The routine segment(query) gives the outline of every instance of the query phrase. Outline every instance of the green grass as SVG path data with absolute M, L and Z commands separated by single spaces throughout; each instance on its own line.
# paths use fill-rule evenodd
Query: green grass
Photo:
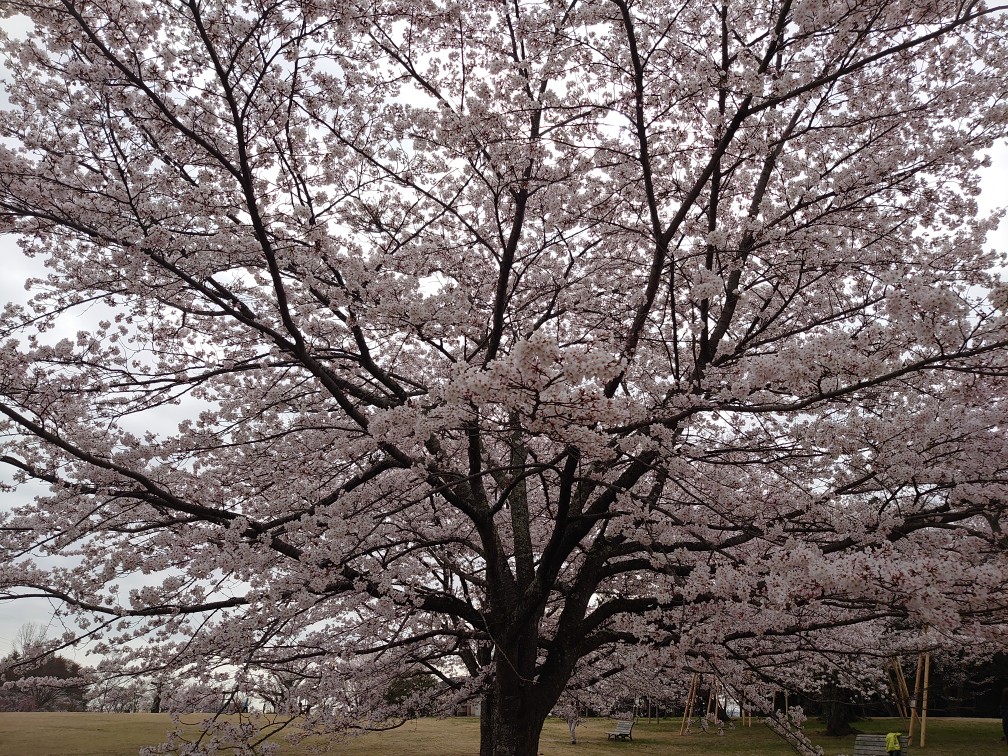
M 76 713 L 0 713 L 0 754 L 7 756 L 135 756 L 141 746 L 161 742 L 171 724 L 167 715 Z M 540 741 L 540 753 L 549 756 L 789 756 L 792 752 L 785 743 L 758 722 L 752 728 L 734 727 L 721 736 L 699 732 L 679 737 L 679 719 L 666 719 L 658 723 L 639 720 L 633 729 L 633 742 L 616 742 L 605 739 L 612 722 L 604 719 L 585 720 L 577 730 L 578 745 L 570 745 L 565 721 L 552 719 L 547 722 Z M 442 720 L 423 719 L 388 732 L 370 734 L 341 743 L 328 744 L 325 752 L 337 756 L 473 756 L 478 753 L 479 728 L 477 719 L 459 718 Z M 999 720 L 931 718 L 928 723 L 926 748 L 910 748 L 918 756 L 1007 756 L 1008 748 L 1000 739 Z M 806 729 L 815 742 L 823 747 L 825 755 L 852 754 L 854 738 L 826 738 L 817 732 L 818 723 L 813 720 Z M 907 731 L 904 723 L 894 719 L 876 719 L 859 722 L 856 727 L 865 732 Z M 280 752 L 286 756 L 298 756 L 302 750 L 287 746 Z

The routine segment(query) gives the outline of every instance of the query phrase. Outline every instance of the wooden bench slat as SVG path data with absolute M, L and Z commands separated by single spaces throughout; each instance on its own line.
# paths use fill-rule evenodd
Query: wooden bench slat
M 617 720 L 614 730 L 607 733 L 607 739 L 633 739 L 631 734 L 634 722 L 633 720 Z
M 885 744 L 886 740 L 886 735 L 880 734 L 858 734 L 855 739 L 854 752 L 853 756 L 886 756 Z M 909 747 L 908 742 L 908 736 L 900 735 L 901 752 L 906 756 Z

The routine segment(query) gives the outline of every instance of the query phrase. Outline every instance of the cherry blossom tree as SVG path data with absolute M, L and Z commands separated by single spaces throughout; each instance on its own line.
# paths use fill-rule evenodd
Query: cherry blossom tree
M 140 675 L 182 679 L 240 701 L 270 674 L 296 668 L 316 704 L 300 711 L 308 729 L 384 726 L 400 715 L 386 694 L 402 676 L 431 674 L 444 705 L 480 695 L 482 755 L 537 754 L 540 726 L 573 677 L 660 668 L 670 680 L 701 668 L 744 684 L 811 684 L 852 656 L 868 660 L 917 645 L 1005 640 L 1007 288 L 984 241 L 998 218 L 977 215 L 978 172 L 1007 125 L 1008 33 L 1003 9 L 974 0 L 765 0 L 746 2 L 348 0 L 340 3 L 290 0 L 3 0 L 3 16 L 26 23 L 29 34 L 5 39 L 7 108 L 0 117 L 0 223 L 45 267 L 26 306 L 8 305 L 0 320 L 0 427 L 12 486 L 45 484 L 48 491 L 2 515 L 2 597 L 57 599 L 95 650 Z

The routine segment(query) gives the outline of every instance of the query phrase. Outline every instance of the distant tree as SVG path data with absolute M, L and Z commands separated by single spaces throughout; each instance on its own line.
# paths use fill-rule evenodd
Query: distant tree
M 86 707 L 86 695 L 89 682 L 86 678 L 80 664 L 50 651 L 43 627 L 33 623 L 29 623 L 20 627 L 15 637 L 14 648 L 9 655 L 0 660 L 0 711 L 83 711 Z
M 156 687 L 152 693 L 152 687 L 147 680 L 130 676 L 125 677 L 108 674 L 97 676 L 88 691 L 88 710 L 106 712 L 129 713 L 149 710 L 155 713 L 159 713 Z
M 15 635 L 12 645 L 12 650 L 23 658 L 28 658 L 45 653 L 46 635 L 46 630 L 41 624 L 34 622 L 29 622 L 21 625 Z
M 856 716 L 854 710 L 854 692 L 831 683 L 824 686 L 820 693 L 819 702 L 822 719 L 825 725 L 825 735 L 837 737 L 847 736 L 853 732 L 851 724 Z
M 427 707 L 431 691 L 436 688 L 436 681 L 430 674 L 417 674 L 405 675 L 394 680 L 387 690 L 385 698 L 387 703 L 403 710 L 407 717 L 413 718 L 426 715 L 430 712 Z
M 313 683 L 310 664 L 290 664 L 281 669 L 272 670 L 267 674 L 262 676 L 262 682 L 256 686 L 255 695 L 266 702 L 274 713 L 304 713 Z
M 546 716 L 587 666 L 587 688 L 624 680 L 626 696 L 656 673 L 681 683 L 695 670 L 732 682 L 759 703 L 771 687 L 810 690 L 851 661 L 949 644 L 995 649 L 1008 629 L 1003 577 L 1008 573 L 1008 286 L 984 240 L 998 218 L 978 215 L 976 197 L 986 152 L 1008 129 L 1008 12 L 979 0 L 558 1 L 4 0 L 0 13 L 31 28 L 1 41 L 7 58 L 0 122 L 0 223 L 44 269 L 27 303 L 0 312 L 0 457 L 15 480 L 46 492 L 0 515 L 0 599 L 45 596 L 76 616 L 97 653 L 123 654 L 119 670 L 141 676 L 166 672 L 192 683 L 171 694 L 173 708 L 232 708 L 275 670 L 308 668 L 297 696 L 304 732 L 396 725 L 384 696 L 398 675 L 420 668 L 439 678 L 430 695 L 481 695 L 481 756 L 535 756 Z M 228 735 L 256 743 L 255 723 Z
M 161 713 L 162 703 L 162 695 L 163 681 L 158 679 L 154 686 L 150 711 L 153 713 Z

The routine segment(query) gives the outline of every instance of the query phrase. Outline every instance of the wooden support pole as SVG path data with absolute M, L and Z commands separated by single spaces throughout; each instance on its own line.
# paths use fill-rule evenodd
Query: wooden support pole
M 911 717 L 910 710 L 910 695 L 905 675 L 901 664 L 898 659 L 894 658 L 892 663 L 895 671 L 901 704 L 901 717 L 908 719 Z
M 749 690 L 747 684 L 749 679 L 749 675 L 745 674 L 742 679 L 739 691 L 740 694 L 738 703 L 741 722 L 741 726 L 747 726 L 748 715 L 751 710 L 749 706 Z
M 680 731 L 680 735 L 685 735 L 687 731 L 689 720 L 690 720 L 695 697 L 698 686 L 698 674 L 694 673 L 692 677 L 690 687 L 688 692 Z
M 914 694 L 910 701 L 911 714 L 908 738 L 908 745 L 913 745 L 913 740 L 915 725 L 917 718 L 917 707 L 920 697 L 923 668 L 923 654 L 919 654 L 917 664 L 915 681 Z
M 902 691 L 899 687 L 899 683 L 895 671 L 894 662 L 890 662 L 886 667 L 887 681 L 894 699 L 898 717 L 904 718 L 903 711 Z
M 689 709 L 688 710 L 688 718 L 685 724 L 686 731 L 688 731 L 690 727 L 692 716 L 697 705 L 697 700 L 699 696 L 702 682 L 702 676 L 697 673 L 694 676 L 693 688 L 691 693 Z
M 922 698 L 921 720 L 920 731 L 920 748 L 925 747 L 926 742 L 927 708 L 928 700 L 930 657 L 930 653 L 924 654 L 924 674 Z
M 691 693 L 690 701 L 687 715 L 687 719 L 684 725 L 687 732 L 691 725 L 691 721 L 694 710 L 697 704 L 697 700 L 699 693 L 700 679 L 699 676 L 694 679 L 694 688 Z
M 894 699 L 897 715 L 901 718 L 905 718 L 904 713 L 904 709 L 901 690 L 900 691 L 898 680 L 895 675 L 895 672 L 891 666 L 886 669 L 887 675 L 887 681 Z

